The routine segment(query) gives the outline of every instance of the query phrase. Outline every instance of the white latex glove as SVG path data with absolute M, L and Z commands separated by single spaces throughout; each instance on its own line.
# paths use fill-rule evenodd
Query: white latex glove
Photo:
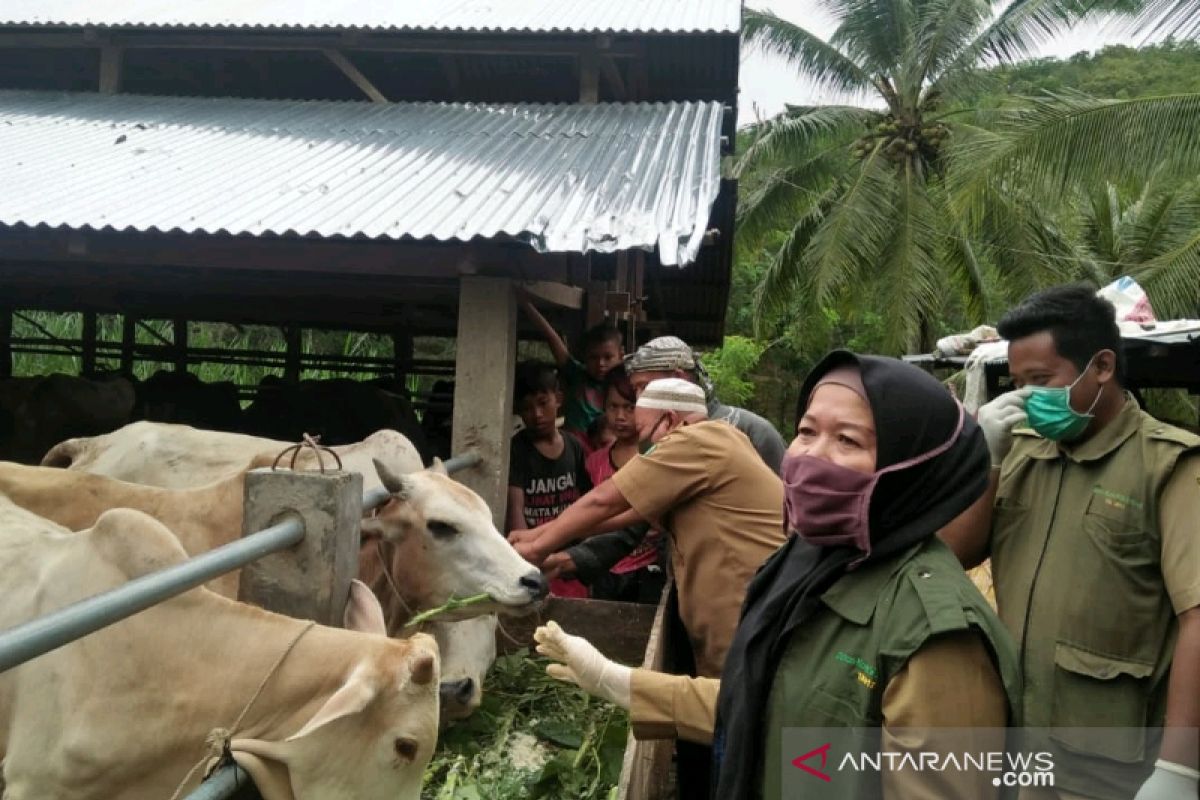
M 567 634 L 553 620 L 535 631 L 534 638 L 537 643 L 537 652 L 559 663 L 547 666 L 547 672 L 552 678 L 576 684 L 590 694 L 618 705 L 627 710 L 630 706 L 632 669 L 609 660 L 584 638 Z
M 983 431 L 991 457 L 992 466 L 999 466 L 1012 447 L 1012 429 L 1026 417 L 1024 408 L 1025 402 L 1032 390 L 1028 387 L 1005 393 L 979 408 L 977 421 Z
M 1196 800 L 1200 771 L 1160 759 L 1156 762 L 1155 769 L 1143 784 L 1133 800 Z

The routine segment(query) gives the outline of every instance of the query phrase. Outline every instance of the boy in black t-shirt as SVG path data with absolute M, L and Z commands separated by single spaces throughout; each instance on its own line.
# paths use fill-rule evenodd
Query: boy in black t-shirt
M 555 518 L 591 488 L 585 465 L 585 451 L 576 437 L 563 435 L 555 424 L 563 401 L 555 371 L 551 365 L 539 362 L 521 364 L 517 372 L 514 407 L 526 427 L 512 438 L 510 457 L 507 527 L 509 532 L 535 528 Z M 587 590 L 577 581 L 551 581 L 551 593 L 568 596 L 587 596 Z

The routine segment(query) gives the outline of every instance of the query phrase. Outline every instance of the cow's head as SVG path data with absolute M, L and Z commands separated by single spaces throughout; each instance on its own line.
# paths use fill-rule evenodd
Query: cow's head
M 429 624 L 427 630 L 437 641 L 441 658 L 441 682 L 440 687 L 442 721 L 463 719 L 470 716 L 481 704 L 484 678 L 496 658 L 496 635 L 498 620 L 493 613 L 469 619 L 453 621 L 436 621 Z
M 436 746 L 438 718 L 438 649 L 435 639 L 422 633 L 405 640 L 386 640 L 382 612 L 374 595 L 356 581 L 346 613 L 346 627 L 378 635 L 365 638 L 351 669 L 305 724 L 284 741 L 234 740 L 231 745 L 236 761 L 249 771 L 265 800 L 280 798 L 335 800 L 419 800 L 424 771 Z
M 446 615 L 450 620 L 494 612 L 526 615 L 547 595 L 548 585 L 542 573 L 523 559 L 495 527 L 489 507 L 475 492 L 449 478 L 441 468 L 399 475 L 377 460 L 374 465 L 383 485 L 392 495 L 388 502 L 362 523 L 363 544 L 359 573 L 386 604 L 389 627 L 393 632 L 413 613 L 443 605 L 451 598 L 466 598 L 486 593 L 491 600 Z

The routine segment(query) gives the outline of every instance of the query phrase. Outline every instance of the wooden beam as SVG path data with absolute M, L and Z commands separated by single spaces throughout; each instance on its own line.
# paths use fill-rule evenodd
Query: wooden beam
M 97 370 L 96 358 L 97 316 L 94 312 L 85 312 L 82 316 L 81 341 L 81 376 L 93 376 Z
M 549 281 L 525 281 L 520 287 L 537 299 L 547 304 L 563 308 L 578 310 L 583 308 L 585 292 L 582 288 Z
M 627 97 L 626 85 L 616 61 L 610 56 L 606 54 L 600 58 L 600 67 L 605 79 L 608 83 L 614 99 L 620 101 L 625 101 Z
M 414 344 L 413 337 L 407 327 L 396 328 L 392 335 L 393 347 L 393 375 L 398 382 L 403 383 L 407 380 L 409 365 L 413 363 L 414 353 Z M 409 314 L 405 314 L 406 319 Z
M 442 70 L 446 78 L 450 93 L 449 100 L 458 100 L 462 95 L 462 83 L 461 74 L 455 56 L 446 54 L 438 55 L 438 60 Z
M 602 281 L 593 281 L 588 284 L 587 297 L 586 327 L 591 328 L 605 321 L 605 315 L 607 299 L 607 284 Z
M 125 312 L 122 316 L 122 331 L 120 365 L 120 371 L 126 375 L 133 375 L 134 353 L 136 341 L 136 332 L 137 318 Z
M 455 243 L 435 244 L 306 238 L 189 235 L 173 234 L 69 233 L 58 231 L 10 231 L 0 231 L 0 261 L 72 261 L 91 264 L 110 263 L 247 269 L 257 271 L 279 271 L 292 275 L 304 272 L 343 276 L 354 274 L 408 278 L 453 279 L 462 274 L 522 277 L 530 279 L 565 280 L 568 275 L 567 254 L 540 254 L 528 245 L 513 243 Z
M 284 326 L 284 332 L 286 347 L 284 377 L 286 381 L 294 383 L 299 382 L 301 375 L 301 365 L 303 353 L 302 338 L 303 331 L 299 326 L 293 325 Z
M 340 71 L 374 103 L 387 104 L 388 100 L 354 64 L 340 51 L 332 49 L 324 49 L 323 53 Z
M 170 49 L 318 51 L 327 49 L 367 52 L 471 54 L 476 55 L 514 55 L 564 57 L 576 57 L 582 49 L 594 47 L 594 40 L 591 36 L 569 35 L 527 35 L 516 41 L 510 36 L 502 43 L 492 34 L 473 35 L 319 34 L 270 34 L 247 31 L 219 31 L 209 33 L 129 30 L 107 35 L 107 42 L 126 49 Z M 0 48 L 96 48 L 98 39 L 78 31 L 65 30 L 57 32 L 0 32 Z M 639 46 L 627 37 L 612 43 L 604 52 L 616 58 L 634 58 L 639 51 Z
M 179 372 L 186 372 L 188 365 L 187 353 L 188 347 L 188 331 L 186 319 L 176 318 L 173 322 L 173 333 L 174 371 Z
M 456 350 L 456 387 L 452 426 L 452 453 L 459 454 L 474 450 L 482 456 L 481 464 L 458 474 L 456 478 L 480 494 L 491 510 L 496 527 L 504 532 L 507 496 L 509 445 L 512 434 L 512 397 L 515 377 L 517 308 L 512 282 L 507 279 L 464 277 L 461 281 Z
M 110 44 L 104 44 L 100 49 L 99 82 L 99 92 L 103 94 L 112 94 L 120 92 L 121 88 L 123 59 L 123 51 L 121 47 Z
M 579 75 L 580 81 L 579 100 L 580 104 L 596 104 L 599 99 L 599 81 L 600 59 L 598 53 L 593 49 L 588 49 L 579 54 Z
M 12 308 L 0 307 L 0 378 L 7 378 L 13 376 L 13 360 L 11 344 L 13 325 Z

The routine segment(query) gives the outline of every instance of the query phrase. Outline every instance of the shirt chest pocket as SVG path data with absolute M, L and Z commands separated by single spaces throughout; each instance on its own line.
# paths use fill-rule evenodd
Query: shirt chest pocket
M 1146 529 L 1142 510 L 1130 503 L 1097 492 L 1093 494 L 1079 523 L 1081 527 L 1071 554 L 1070 590 L 1066 597 L 1065 624 L 1060 628 L 1062 640 L 1096 653 L 1122 659 L 1153 663 L 1162 640 L 1163 628 L 1170 618 L 1164 616 L 1164 593 L 1161 575 L 1158 538 Z

